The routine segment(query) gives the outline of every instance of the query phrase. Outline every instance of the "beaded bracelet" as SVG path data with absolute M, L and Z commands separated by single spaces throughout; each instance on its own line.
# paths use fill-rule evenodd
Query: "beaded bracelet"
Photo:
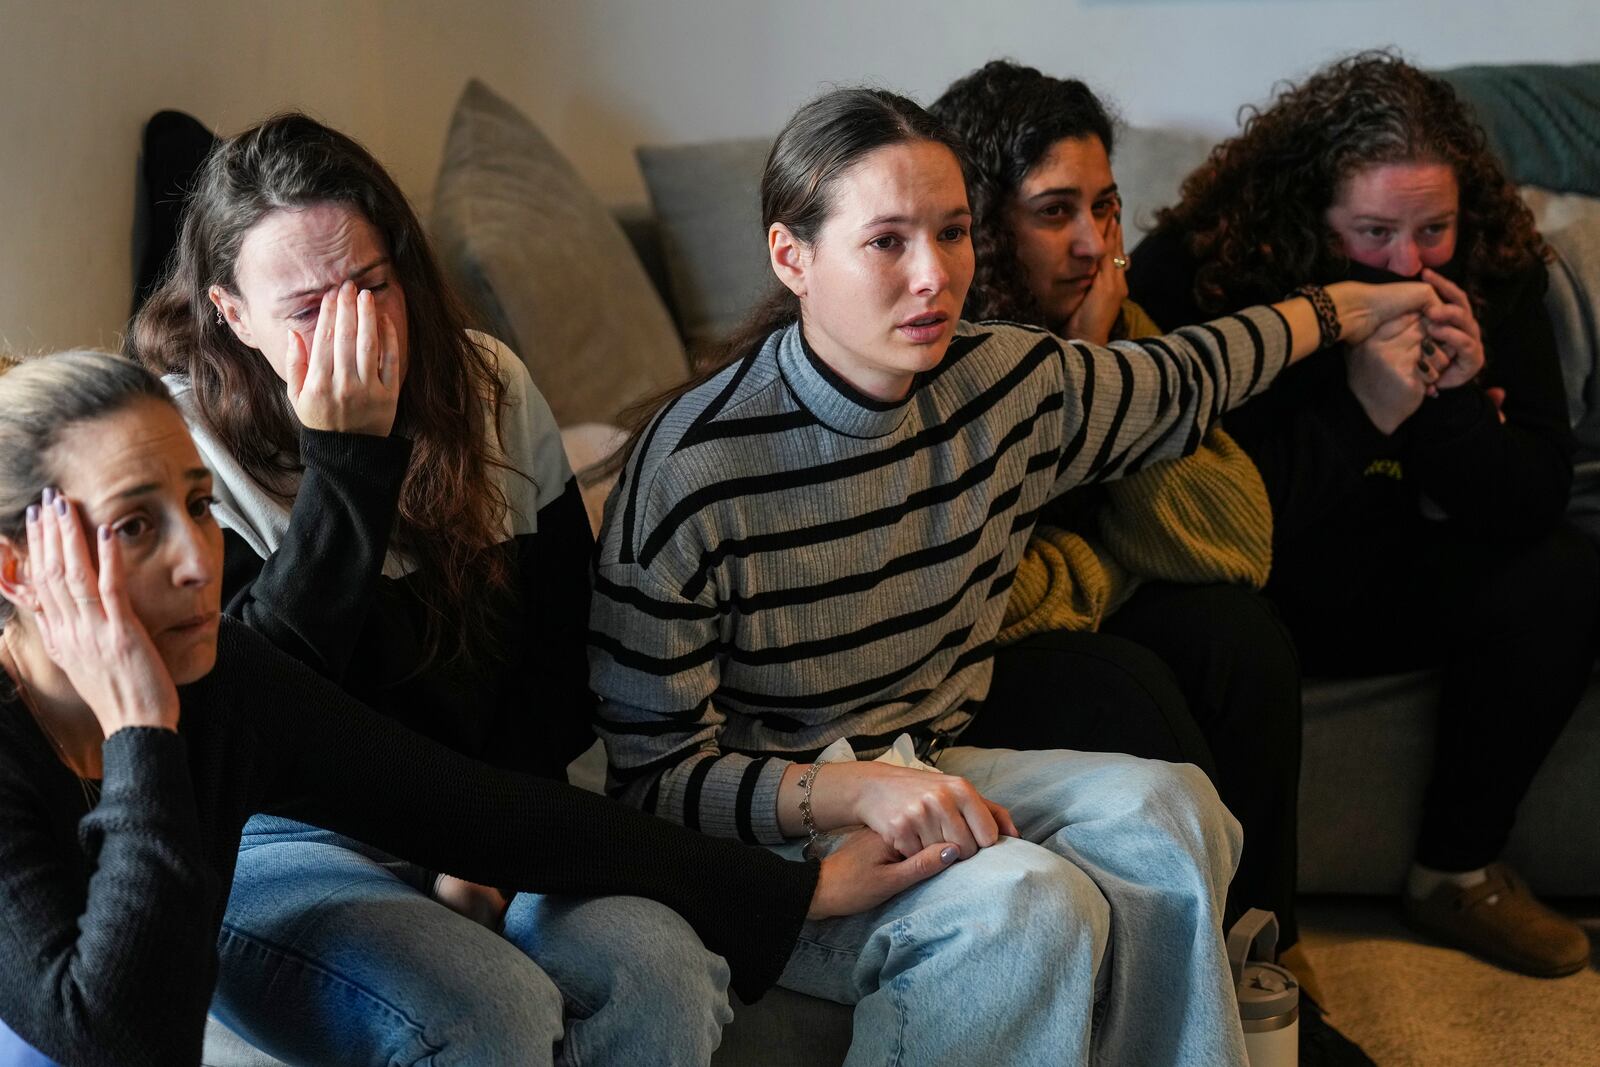
M 803 774 L 799 784 L 802 792 L 799 807 L 802 819 L 802 826 L 809 838 L 803 852 L 809 857 L 814 853 L 819 836 L 815 823 L 812 805 L 812 789 L 817 774 L 823 764 L 818 761 L 812 763 Z
M 1329 347 L 1338 341 L 1342 332 L 1337 310 L 1332 299 L 1324 287 L 1312 284 L 1299 286 L 1291 292 L 1290 297 L 1303 297 L 1309 301 L 1313 309 L 1319 330 L 1321 348 Z

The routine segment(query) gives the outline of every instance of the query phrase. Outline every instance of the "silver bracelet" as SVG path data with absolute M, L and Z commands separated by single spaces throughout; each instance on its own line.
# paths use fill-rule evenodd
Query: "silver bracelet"
M 802 819 L 802 826 L 807 835 L 808 840 L 803 852 L 809 859 L 815 851 L 819 835 L 815 822 L 812 804 L 812 788 L 817 775 L 823 763 L 814 761 L 803 774 L 799 784 L 802 792 L 799 807 Z

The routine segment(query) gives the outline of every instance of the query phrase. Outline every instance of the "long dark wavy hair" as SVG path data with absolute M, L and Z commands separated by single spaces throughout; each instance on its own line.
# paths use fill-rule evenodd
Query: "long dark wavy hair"
M 1486 136 L 1447 81 L 1428 75 L 1389 51 L 1366 51 L 1333 62 L 1297 86 L 1286 86 L 1267 109 L 1244 108 L 1242 133 L 1218 145 L 1183 184 L 1180 203 L 1157 213 L 1157 233 L 1177 229 L 1198 265 L 1193 296 L 1203 312 L 1218 313 L 1280 297 L 1296 285 L 1341 277 L 1350 264 L 1324 218 L 1342 180 L 1365 167 L 1394 163 L 1441 163 L 1453 168 L 1460 192 L 1457 258 L 1468 293 L 1481 302 L 1485 285 L 1519 272 L 1547 254 L 1532 217 L 1487 146 Z
M 1097 137 L 1110 157 L 1114 142 L 1113 122 L 1104 105 L 1082 81 L 1050 77 L 1035 69 L 1007 60 L 994 60 L 950 85 L 929 108 L 963 139 L 971 165 L 969 192 L 973 214 L 972 235 L 976 264 L 974 279 L 965 303 L 964 316 L 970 319 L 1002 319 L 1044 325 L 1044 315 L 1027 282 L 1006 212 L 1027 174 L 1042 161 L 1056 141 Z
M 299 427 L 282 383 L 263 355 L 245 346 L 215 314 L 208 295 L 212 285 L 237 294 L 236 265 L 245 235 L 271 212 L 327 203 L 348 205 L 379 231 L 406 300 L 410 355 L 395 427 L 414 442 L 390 545 L 413 562 L 418 590 L 428 610 L 425 639 L 427 661 L 452 660 L 495 647 L 487 592 L 509 587 L 511 567 L 497 546 L 508 503 L 490 473 L 500 464 L 490 440 L 498 441 L 504 390 L 491 355 L 467 336 L 465 310 L 445 281 L 420 223 L 402 192 L 374 157 L 354 140 L 300 113 L 285 113 L 218 144 L 206 161 L 190 193 L 169 274 L 133 320 L 125 350 L 156 373 L 181 375 L 190 381 L 202 420 L 255 480 L 287 501 L 292 497 L 300 465 Z
M 931 141 L 949 148 L 962 168 L 963 178 L 970 186 L 970 172 L 960 139 L 939 119 L 909 98 L 878 88 L 845 88 L 832 91 L 801 107 L 780 132 L 768 156 L 760 185 L 763 234 L 774 224 L 783 223 L 801 244 L 813 244 L 830 216 L 836 182 L 852 166 L 877 149 L 900 144 Z M 613 470 L 624 466 L 635 442 L 657 413 L 678 398 L 707 381 L 729 365 L 755 352 L 774 331 L 800 320 L 800 299 L 775 280 L 770 291 L 734 332 L 699 361 L 693 374 L 685 381 L 627 408 L 620 417 L 629 439 L 605 466 Z

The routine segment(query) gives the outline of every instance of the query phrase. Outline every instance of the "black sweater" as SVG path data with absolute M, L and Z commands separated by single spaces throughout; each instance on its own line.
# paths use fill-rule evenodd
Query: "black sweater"
M 1490 288 L 1478 316 L 1487 363 L 1478 380 L 1429 399 L 1390 437 L 1379 432 L 1349 389 L 1341 350 L 1322 352 L 1285 371 L 1271 389 L 1226 416 L 1225 426 L 1260 468 L 1275 512 L 1275 571 L 1303 556 L 1314 566 L 1316 553 L 1303 553 L 1311 541 L 1325 548 L 1377 521 L 1416 521 L 1423 496 L 1466 532 L 1490 538 L 1519 538 L 1548 530 L 1564 514 L 1571 481 L 1572 440 L 1554 334 L 1543 301 L 1548 275 L 1540 263 Z M 1130 295 L 1167 329 L 1213 317 L 1199 308 L 1193 293 L 1196 265 L 1176 232 L 1155 232 L 1138 246 L 1129 274 Z M 1503 425 L 1485 390 L 1491 386 L 1505 389 Z
M 517 357 L 489 337 L 475 336 L 495 358 L 506 392 L 500 432 L 510 470 L 490 468 L 510 508 L 502 541 L 488 551 L 505 555 L 513 581 L 487 604 L 494 620 L 492 642 L 474 645 L 466 659 L 426 661 L 424 637 L 428 612 L 414 572 L 388 553 L 402 485 L 413 451 L 407 439 L 306 430 L 301 435 L 302 476 L 289 509 L 259 487 L 195 416 L 193 397 L 181 379 L 169 379 L 216 481 L 217 516 L 225 531 L 224 609 L 388 717 L 467 755 L 499 766 L 565 780 L 565 767 L 593 741 L 586 657 L 592 539 L 580 492 L 568 469 L 554 416 Z
M 224 620 L 216 669 L 180 692 L 182 719 L 178 732 L 149 728 L 123 729 L 105 742 L 103 795 L 86 817 L 81 790 L 21 703 L 9 693 L 0 700 L 0 1016 L 45 1055 L 70 1067 L 169 1067 L 199 1063 L 204 1022 L 216 969 L 215 942 L 243 824 L 250 814 L 267 809 L 329 827 L 424 865 L 485 884 L 569 895 L 632 894 L 656 899 L 682 913 L 709 948 L 727 958 L 740 997 L 757 997 L 776 979 L 787 959 L 815 888 L 818 866 L 784 861 L 766 851 L 688 831 L 564 784 L 483 766 L 394 726 L 245 627 Z
M 412 447 L 407 440 L 307 430 L 301 435 L 305 473 L 293 505 L 288 532 L 278 549 L 264 560 L 238 532 L 225 528 L 224 609 L 376 709 L 449 747 L 492 764 L 564 780 L 566 766 L 594 740 L 589 724 L 593 703 L 587 683 L 588 561 L 593 549 L 588 520 L 575 480 L 570 479 L 537 514 L 537 532 L 515 535 L 490 551 L 506 553 L 514 582 L 492 605 L 498 648 L 476 648 L 469 660 L 429 663 L 423 670 L 425 609 L 414 575 L 383 577 L 384 560 Z

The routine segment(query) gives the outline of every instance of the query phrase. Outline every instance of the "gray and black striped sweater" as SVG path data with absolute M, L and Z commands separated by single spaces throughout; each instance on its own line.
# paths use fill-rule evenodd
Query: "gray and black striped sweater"
M 1163 337 L 1096 347 L 1007 323 L 961 324 L 943 362 L 917 380 L 905 401 L 888 405 L 861 396 L 810 351 L 797 325 L 777 331 L 760 349 L 669 405 L 647 428 L 608 503 L 597 564 L 589 651 L 591 684 L 602 701 L 597 729 L 608 747 L 610 790 L 636 805 L 705 832 L 763 843 L 781 842 L 775 799 L 784 769 L 843 737 L 868 758 L 907 731 L 923 746 L 961 731 L 989 690 L 993 646 L 1017 563 L 1044 502 L 1075 485 L 1115 478 L 1192 451 L 1216 416 L 1268 386 L 1286 362 L 1291 339 L 1286 321 L 1271 308 L 1256 308 Z

